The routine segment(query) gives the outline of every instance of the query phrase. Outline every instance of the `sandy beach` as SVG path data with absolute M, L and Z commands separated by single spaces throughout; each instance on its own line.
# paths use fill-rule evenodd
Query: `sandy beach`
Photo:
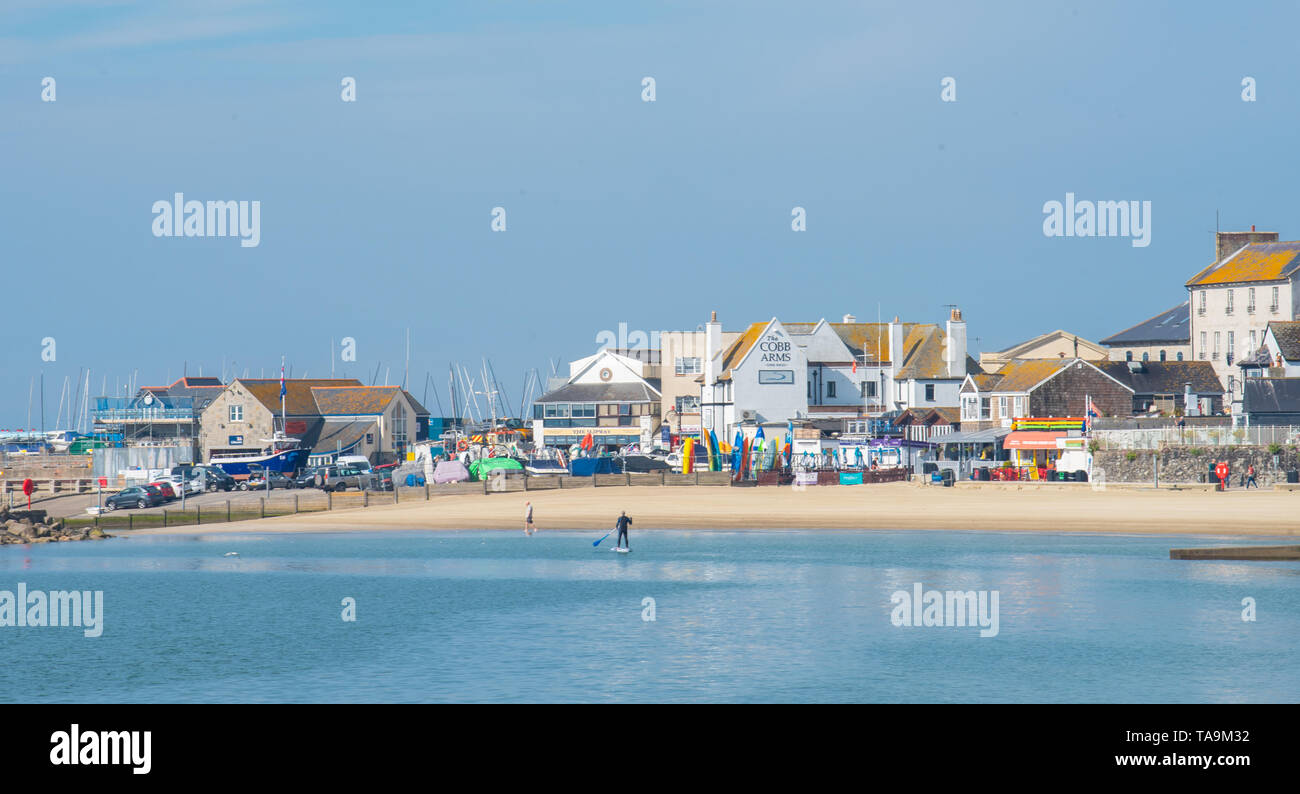
M 478 495 L 437 496 L 428 501 L 286 516 L 254 521 L 135 531 L 131 534 L 203 534 L 227 532 L 314 532 L 417 529 L 522 529 L 525 501 L 532 501 L 539 529 L 609 529 L 622 509 L 634 519 L 633 532 L 661 529 L 925 529 L 1060 532 L 1098 532 L 1259 536 L 1296 536 L 1300 527 L 1300 492 L 1171 490 L 1120 488 L 1094 491 L 1086 487 L 1029 487 L 1019 490 L 996 487 L 938 488 L 899 483 L 883 485 L 793 488 L 663 487 L 609 487 Z

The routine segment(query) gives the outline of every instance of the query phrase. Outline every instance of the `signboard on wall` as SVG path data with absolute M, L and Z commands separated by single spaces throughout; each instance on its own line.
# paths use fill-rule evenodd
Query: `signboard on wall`
M 758 384 L 772 384 L 791 385 L 795 382 L 793 370 L 758 370 Z
M 228 446 L 239 446 L 243 445 L 244 441 L 243 435 L 229 435 L 228 438 Z

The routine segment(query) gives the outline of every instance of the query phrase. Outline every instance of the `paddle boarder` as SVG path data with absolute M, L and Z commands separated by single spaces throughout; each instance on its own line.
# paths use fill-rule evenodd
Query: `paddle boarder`
M 616 522 L 616 527 L 618 531 L 618 536 L 616 544 L 619 548 L 630 548 L 627 542 L 628 538 L 628 528 L 633 521 L 627 516 L 625 511 L 622 511 L 620 516 Z
M 536 532 L 537 530 L 533 520 L 533 508 L 530 502 L 526 502 L 525 507 L 526 507 L 525 524 L 524 531 L 525 535 L 530 535 Z

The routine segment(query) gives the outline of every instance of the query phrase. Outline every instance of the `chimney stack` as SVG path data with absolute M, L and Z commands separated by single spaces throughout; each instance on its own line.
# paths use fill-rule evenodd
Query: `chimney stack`
M 1279 233 L 1275 232 L 1256 231 L 1256 227 L 1252 225 L 1250 231 L 1234 232 L 1216 232 L 1215 239 L 1215 264 L 1220 263 L 1246 245 L 1253 243 L 1270 243 L 1279 241 Z
M 902 365 L 903 354 L 904 334 L 903 324 L 896 315 L 888 327 L 889 358 L 892 372 L 896 373 Z
M 967 374 L 966 370 L 967 348 L 967 330 L 960 311 L 955 306 L 951 311 L 946 327 L 946 343 L 947 373 L 948 377 L 963 377 Z
M 717 311 L 713 310 L 709 322 L 705 328 L 705 352 L 703 364 L 704 384 L 712 387 L 717 375 L 714 370 L 714 359 L 720 352 L 722 333 L 720 324 L 717 320 Z

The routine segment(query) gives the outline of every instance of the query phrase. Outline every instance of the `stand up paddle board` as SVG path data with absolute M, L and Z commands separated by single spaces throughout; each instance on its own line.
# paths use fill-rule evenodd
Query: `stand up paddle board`
M 630 553 L 632 549 L 628 548 L 613 547 L 611 551 L 619 553 Z

